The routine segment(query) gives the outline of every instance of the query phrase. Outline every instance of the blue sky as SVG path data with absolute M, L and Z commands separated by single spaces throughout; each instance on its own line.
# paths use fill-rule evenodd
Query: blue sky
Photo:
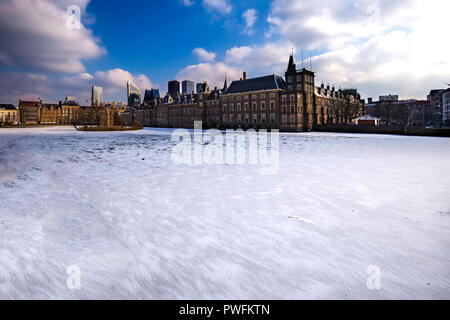
M 322 82 L 339 87 L 357 87 L 365 98 L 388 94 L 398 94 L 402 98 L 425 99 L 429 90 L 446 87 L 445 83 L 450 81 L 450 44 L 443 40 L 450 29 L 450 21 L 446 15 L 450 12 L 450 2 L 445 0 L 323 0 L 319 2 L 315 0 L 167 0 L 163 1 L 137 0 L 122 1 L 116 0 L 2 0 L 0 4 L 0 101 L 18 104 L 18 99 L 35 99 L 39 97 L 53 103 L 69 95 L 78 97 L 80 103 L 87 103 L 90 97 L 90 87 L 95 84 L 104 87 L 104 101 L 126 101 L 126 80 L 133 80 L 143 91 L 152 87 L 167 91 L 167 81 L 171 79 L 201 81 L 207 79 L 211 86 L 222 86 L 225 74 L 229 81 L 239 78 L 244 70 L 252 77 L 275 73 L 283 75 L 287 64 L 289 53 L 294 47 L 298 66 L 301 67 L 301 47 L 306 61 L 310 52 L 317 85 Z M 67 7 L 74 4 L 80 8 L 81 20 L 80 28 L 68 28 Z
M 139 1 L 135 0 L 128 2 L 117 0 L 110 1 L 96 1 L 90 2 L 87 8 L 87 12 L 95 17 L 95 22 L 91 27 L 95 35 L 101 35 L 102 44 L 108 49 L 108 55 L 100 62 L 94 61 L 87 65 L 94 71 L 100 66 L 104 68 L 115 66 L 136 73 L 143 73 L 149 76 L 152 81 L 162 85 L 169 80 L 176 77 L 177 73 L 187 65 L 195 64 L 199 61 L 192 52 L 195 48 L 201 47 L 213 52 L 220 52 L 218 59 L 229 47 L 245 45 L 250 41 L 255 42 L 264 42 L 264 30 L 268 28 L 262 20 L 256 21 L 253 29 L 258 30 L 251 35 L 244 33 L 245 23 L 242 18 L 242 14 L 250 8 L 257 10 L 260 15 L 267 15 L 271 2 L 267 0 L 253 0 L 233 3 L 233 8 L 229 14 L 225 14 L 206 8 L 201 1 L 194 2 L 193 6 L 185 6 L 181 0 L 155 1 Z

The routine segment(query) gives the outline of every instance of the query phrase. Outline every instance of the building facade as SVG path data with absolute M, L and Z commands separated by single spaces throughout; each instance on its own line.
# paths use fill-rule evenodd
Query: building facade
M 192 128 L 195 121 L 202 121 L 205 128 L 278 129 L 282 131 L 311 131 L 314 125 L 334 123 L 347 123 L 362 114 L 364 103 L 355 89 L 337 91 L 333 88 L 315 87 L 315 74 L 307 69 L 298 70 L 291 55 L 284 79 L 276 74 L 252 79 L 247 79 L 245 71 L 241 80 L 232 82 L 228 88 L 226 79 L 222 89 L 215 88 L 211 92 L 207 83 L 198 84 L 198 94 L 185 94 L 173 96 L 170 92 L 151 107 L 150 122 L 153 126 L 181 128 Z
M 183 82 L 182 80 L 182 93 L 185 94 L 190 94 L 195 93 L 195 83 L 192 81 L 188 80 L 184 80 Z
M 177 97 L 180 93 L 180 85 L 179 81 L 175 80 L 173 80 L 168 82 L 168 92 L 170 96 L 174 99 L 178 98 Z
M 442 98 L 443 122 L 445 126 L 450 126 L 450 88 L 442 92 Z
M 20 123 L 30 125 L 35 125 L 40 123 L 41 109 L 43 107 L 42 100 L 36 101 L 25 101 L 19 100 Z
M 40 110 L 41 111 L 40 120 L 40 124 L 45 125 L 59 125 L 63 123 L 63 114 L 62 110 L 63 110 L 62 106 L 59 104 L 43 104 L 43 105 Z
M 17 125 L 19 123 L 20 119 L 19 111 L 14 105 L 10 104 L 0 104 L 0 124 L 3 125 L 9 124 L 13 125 Z
M 103 105 L 103 89 L 102 87 L 94 86 L 92 88 L 92 92 L 91 99 L 92 107 L 98 107 Z
M 140 105 L 141 101 L 141 92 L 139 88 L 130 80 L 127 83 L 127 90 L 128 106 L 131 107 L 135 107 Z

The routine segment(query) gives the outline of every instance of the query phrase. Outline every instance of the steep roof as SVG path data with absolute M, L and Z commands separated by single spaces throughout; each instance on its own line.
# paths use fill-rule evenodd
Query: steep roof
M 17 110 L 17 109 L 14 105 L 10 104 L 0 104 L 0 109 L 9 110 Z
M 233 81 L 229 87 L 224 94 L 229 94 L 249 92 L 268 90 L 274 90 L 278 89 L 285 90 L 286 88 L 285 82 L 282 77 L 275 75 L 271 75 L 267 76 L 237 81 Z

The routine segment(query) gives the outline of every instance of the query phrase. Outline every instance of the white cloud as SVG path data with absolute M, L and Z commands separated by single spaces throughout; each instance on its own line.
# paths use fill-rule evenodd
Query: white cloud
M 232 6 L 229 0 L 203 0 L 203 4 L 206 9 L 210 11 L 217 12 L 223 14 L 229 14 L 232 10 Z
M 222 88 L 224 81 L 225 75 L 229 81 L 239 79 L 242 75 L 242 70 L 235 67 L 229 66 L 221 62 L 216 63 L 203 63 L 186 67 L 177 74 L 176 78 L 181 81 L 185 79 L 190 79 L 196 82 L 201 82 L 207 80 L 212 90 L 215 86 Z
M 254 34 L 254 30 L 253 27 L 257 19 L 257 11 L 254 9 L 248 9 L 242 14 L 242 18 L 244 19 L 246 25 L 243 31 L 244 34 L 252 35 Z
M 194 54 L 197 55 L 198 59 L 201 61 L 211 62 L 215 60 L 216 56 L 216 53 L 206 51 L 205 49 L 201 48 L 195 48 L 193 51 Z
M 299 49 L 303 46 L 306 50 L 311 49 L 322 53 L 313 59 L 313 66 L 318 75 L 318 79 L 344 86 L 358 86 L 366 96 L 375 96 L 389 92 L 397 93 L 406 98 L 424 98 L 430 89 L 443 87 L 443 83 L 450 77 L 450 60 L 446 57 L 450 51 L 450 43 L 444 40 L 446 30 L 450 30 L 450 21 L 447 16 L 450 11 L 450 2 L 437 0 L 424 1 L 416 0 L 358 0 L 351 5 L 345 0 L 322 0 L 320 6 L 313 0 L 273 0 L 268 20 L 270 27 L 269 36 L 279 36 L 279 41 L 292 43 Z
M 191 0 L 182 0 L 182 2 L 184 5 L 189 7 L 194 5 L 195 3 L 195 1 Z
M 82 25 L 80 30 L 70 30 L 66 25 L 68 17 L 66 10 L 68 4 L 78 4 L 83 11 L 89 1 L 70 1 L 42 0 L 38 1 L 28 0 L 10 0 L 0 2 L 0 56 L 0 61 L 10 66 L 26 67 L 61 72 L 84 72 L 83 59 L 97 58 L 105 52 L 91 32 Z
M 122 91 L 126 91 L 126 84 L 128 80 L 132 81 L 139 87 L 142 92 L 146 89 L 152 89 L 152 84 L 148 77 L 142 74 L 134 75 L 127 71 L 119 68 L 115 68 L 107 71 L 97 71 L 94 75 L 95 83 L 104 87 L 104 92 L 107 93 L 115 94 Z

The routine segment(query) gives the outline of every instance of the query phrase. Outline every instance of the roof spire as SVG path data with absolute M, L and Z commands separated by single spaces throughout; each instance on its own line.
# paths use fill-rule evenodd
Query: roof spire
M 225 80 L 223 90 L 225 91 L 228 87 L 227 82 L 227 78 L 225 75 Z
M 292 50 L 292 54 L 291 52 L 290 57 L 287 71 L 296 71 L 296 66 L 294 60 L 294 55 Z

